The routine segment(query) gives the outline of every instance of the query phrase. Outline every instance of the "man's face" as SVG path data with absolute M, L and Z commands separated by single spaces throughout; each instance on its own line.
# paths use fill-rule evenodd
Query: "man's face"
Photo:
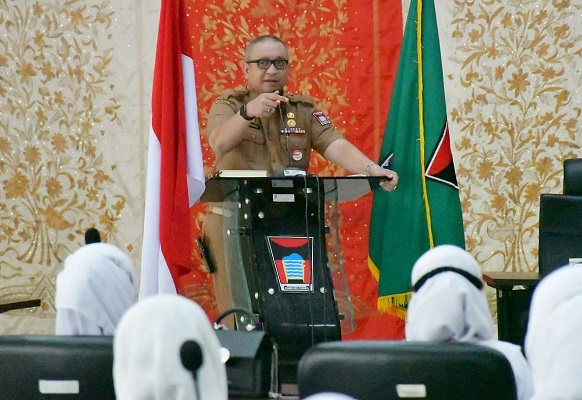
M 258 94 L 279 90 L 281 94 L 287 81 L 289 73 L 289 66 L 283 69 L 276 69 L 275 65 L 271 64 L 268 69 L 262 69 L 255 63 L 244 63 L 243 68 L 244 75 L 246 79 L 249 90 Z M 250 56 L 246 61 L 258 60 L 262 59 L 271 60 L 275 60 L 279 59 L 288 60 L 289 58 L 287 48 L 281 43 L 274 40 L 264 40 L 254 45 L 251 51 Z

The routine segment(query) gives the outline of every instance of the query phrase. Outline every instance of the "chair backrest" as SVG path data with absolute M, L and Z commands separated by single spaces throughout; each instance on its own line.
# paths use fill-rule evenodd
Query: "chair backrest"
M 113 361 L 113 336 L 65 336 L 43 335 L 15 335 L 13 336 L 0 336 L 0 397 L 7 400 L 18 399 L 59 399 L 82 400 L 97 399 L 102 400 L 115 399 L 112 371 Z
M 582 258 L 582 196 L 559 194 L 541 194 L 540 199 L 539 226 L 539 249 L 538 262 L 540 279 L 556 269 L 568 264 L 571 258 Z
M 574 158 L 572 159 L 566 159 L 563 163 L 564 172 L 563 181 L 563 194 L 571 195 L 582 196 L 582 158 Z
M 509 362 L 502 353 L 488 347 L 475 344 L 462 343 L 411 342 L 401 341 L 347 341 L 343 342 L 325 342 L 316 345 L 303 355 L 299 363 L 298 376 L 299 396 L 303 398 L 312 394 L 324 392 L 337 392 L 347 394 L 359 400 L 387 400 L 407 398 L 440 400 L 461 399 L 484 399 L 511 400 L 517 398 L 515 379 Z

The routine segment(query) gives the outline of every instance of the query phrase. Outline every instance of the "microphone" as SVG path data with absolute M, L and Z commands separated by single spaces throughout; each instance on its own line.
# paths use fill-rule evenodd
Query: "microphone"
M 285 135 L 285 149 L 287 154 L 288 160 L 287 167 L 281 172 L 274 176 L 284 176 L 284 177 L 301 175 L 304 176 L 306 175 L 306 171 L 301 168 L 291 166 L 293 157 L 293 155 L 290 150 L 288 141 L 290 133 L 305 133 L 305 130 L 299 130 L 295 127 L 290 127 L 288 123 L 285 120 L 282 109 L 283 105 L 278 101 L 278 107 L 281 125 L 281 129 L 280 133 Z
M 182 364 L 185 368 L 191 372 L 194 382 L 196 394 L 196 399 L 200 400 L 200 394 L 197 377 L 197 372 L 203 364 L 203 355 L 201 347 L 198 343 L 192 340 L 187 340 L 181 345 L 180 350 L 180 357 Z
M 277 108 L 278 108 L 281 122 L 281 134 L 289 135 L 289 128 L 286 123 L 284 118 L 283 115 L 281 104 L 279 104 Z
M 203 362 L 203 355 L 202 350 L 199 344 L 192 340 L 187 340 L 181 345 L 180 350 L 180 358 L 183 366 L 193 374 L 195 374 L 201 366 Z
M 289 168 L 291 163 L 292 156 L 290 152 L 288 143 L 289 133 L 289 128 L 283 116 L 283 113 L 281 104 L 278 104 L 278 107 L 281 124 L 281 134 L 285 135 L 285 149 L 289 160 L 287 166 L 287 168 Z M 283 176 L 286 176 L 284 172 L 283 170 Z
M 95 228 L 89 228 L 85 233 L 85 242 L 86 244 L 97 243 L 101 242 L 101 239 L 99 231 Z

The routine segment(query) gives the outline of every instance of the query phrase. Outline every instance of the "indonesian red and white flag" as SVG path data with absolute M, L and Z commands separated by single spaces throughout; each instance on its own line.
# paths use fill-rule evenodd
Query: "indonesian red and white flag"
M 186 14 L 182 9 L 182 0 L 162 0 L 161 7 L 154 72 L 152 98 L 152 115 L 148 149 L 146 195 L 141 271 L 140 299 L 157 293 L 177 293 L 175 281 L 179 276 L 192 270 L 192 240 L 190 232 L 190 208 L 201 196 L 205 188 L 203 161 L 200 139 L 194 69 L 194 64 L 189 43 Z

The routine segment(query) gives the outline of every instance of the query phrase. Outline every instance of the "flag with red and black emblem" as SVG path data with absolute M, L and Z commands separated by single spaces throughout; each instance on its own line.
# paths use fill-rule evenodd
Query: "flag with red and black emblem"
M 436 18 L 433 0 L 413 0 L 410 5 L 396 78 L 382 148 L 380 163 L 387 164 L 397 172 L 400 178 L 397 191 L 388 193 L 376 188 L 374 195 L 370 227 L 369 265 L 372 272 L 379 280 L 378 306 L 379 310 L 404 318 L 411 293 L 411 270 L 416 260 L 429 249 L 441 244 L 453 244 L 465 248 L 462 214 L 448 129 L 441 59 Z

